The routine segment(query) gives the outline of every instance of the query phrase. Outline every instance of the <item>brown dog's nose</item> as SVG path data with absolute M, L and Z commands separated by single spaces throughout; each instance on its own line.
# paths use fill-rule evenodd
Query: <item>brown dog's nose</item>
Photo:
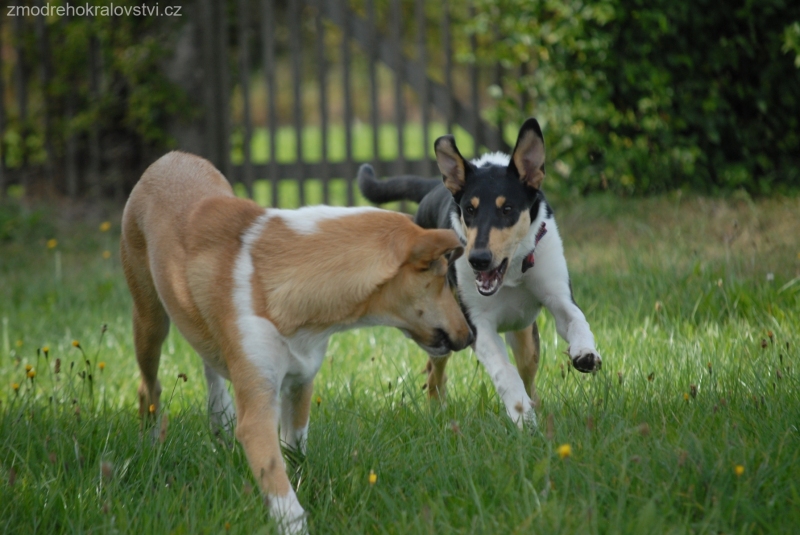
M 472 329 L 468 327 L 467 330 L 466 336 L 458 336 L 455 338 L 451 337 L 446 331 L 440 330 L 442 336 L 443 336 L 446 346 L 452 351 L 459 351 L 471 345 L 475 339 Z

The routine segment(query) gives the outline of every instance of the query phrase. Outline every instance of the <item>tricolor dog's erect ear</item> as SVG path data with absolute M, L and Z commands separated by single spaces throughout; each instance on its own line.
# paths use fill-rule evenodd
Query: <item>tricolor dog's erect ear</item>
M 521 127 L 516 144 L 509 163 L 509 171 L 518 175 L 521 181 L 530 188 L 539 189 L 544 178 L 545 148 L 542 132 L 538 120 L 529 117 Z
M 463 247 L 455 232 L 449 229 L 432 229 L 426 230 L 418 237 L 409 257 L 409 262 L 420 267 L 427 267 L 431 262 L 440 258 L 448 254 L 451 262 L 463 253 Z
M 447 188 L 453 195 L 457 195 L 464 187 L 469 164 L 462 156 L 456 146 L 454 137 L 451 135 L 440 136 L 435 142 L 434 145 L 437 162 L 440 171 L 443 176 L 444 183 Z

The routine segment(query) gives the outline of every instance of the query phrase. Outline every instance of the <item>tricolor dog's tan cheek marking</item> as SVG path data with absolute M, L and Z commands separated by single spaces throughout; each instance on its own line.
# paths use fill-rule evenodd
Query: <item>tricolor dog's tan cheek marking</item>
M 530 226 L 530 213 L 526 211 L 521 213 L 519 219 L 515 225 L 503 229 L 491 228 L 488 247 L 497 263 L 501 262 L 505 258 L 509 258 L 514 254 L 515 250 L 528 233 Z
M 496 198 L 496 202 L 495 203 L 497 207 L 498 208 L 502 208 L 506 201 L 506 197 L 501 195 Z

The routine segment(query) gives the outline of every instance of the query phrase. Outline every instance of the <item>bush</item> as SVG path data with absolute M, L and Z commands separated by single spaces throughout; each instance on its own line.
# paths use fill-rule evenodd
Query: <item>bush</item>
M 800 20 L 800 4 L 778 0 L 727 3 L 624 0 L 483 0 L 470 30 L 485 38 L 498 29 L 503 38 L 485 46 L 479 61 L 499 58 L 507 68 L 527 63 L 533 67 L 527 76 L 510 76 L 494 110 L 499 117 L 518 124 L 526 115 L 538 116 L 546 125 L 550 162 L 558 162 L 554 170 L 569 178 L 570 187 L 582 192 L 606 188 L 626 193 L 649 193 L 685 187 L 708 193 L 744 189 L 757 195 L 800 188 L 800 73 L 794 65 L 798 41 L 791 21 Z M 517 95 L 529 94 L 534 108 L 521 111 Z

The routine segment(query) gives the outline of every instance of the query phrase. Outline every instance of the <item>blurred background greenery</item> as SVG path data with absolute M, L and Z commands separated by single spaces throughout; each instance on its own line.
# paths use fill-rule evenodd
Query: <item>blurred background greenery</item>
M 466 104 L 477 81 L 477 103 L 482 119 L 501 128 L 506 143 L 513 144 L 517 126 L 528 116 L 537 116 L 545 128 L 552 191 L 575 194 L 606 190 L 622 194 L 650 194 L 682 188 L 705 193 L 723 193 L 742 189 L 753 195 L 796 192 L 800 186 L 800 3 L 781 0 L 715 2 L 704 0 L 693 2 L 622 0 L 477 0 L 473 2 L 423 3 L 427 78 L 444 83 L 447 39 L 453 49 L 452 98 Z M 205 121 L 210 108 L 199 95 L 205 87 L 189 79 L 206 67 L 183 48 L 182 39 L 188 26 L 201 24 L 203 1 L 184 1 L 181 17 L 85 16 L 34 16 L 35 11 L 4 13 L 0 25 L 2 96 L 2 191 L 20 186 L 31 195 L 42 181 L 58 193 L 122 197 L 146 166 L 167 149 L 186 146 L 180 134 Z M 228 136 L 231 162 L 242 161 L 246 112 L 254 130 L 251 140 L 254 163 L 269 161 L 267 125 L 281 127 L 285 143 L 276 138 L 278 161 L 296 162 L 292 85 L 292 46 L 302 48 L 299 88 L 304 135 L 313 132 L 300 151 L 302 158 L 319 159 L 321 126 L 318 63 L 314 62 L 316 2 L 269 0 L 275 23 L 275 59 L 276 109 L 270 118 L 264 72 L 264 48 L 255 36 L 263 22 L 259 15 L 241 22 L 241 6 L 261 14 L 262 0 L 221 3 L 226 37 L 223 58 L 230 70 Z M 368 90 L 369 51 L 352 41 L 353 66 L 342 72 L 342 30 L 332 18 L 324 18 L 329 146 L 344 147 L 345 122 L 354 128 L 355 159 L 374 157 L 358 132 L 371 136 Z M 398 149 L 398 131 L 419 132 L 422 100 L 408 84 L 403 88 L 403 124 L 394 121 L 398 101 L 392 99 L 395 70 L 383 61 L 377 68 L 379 126 L 394 131 L 384 135 L 380 156 L 386 160 L 430 152 L 416 135 Z M 350 0 L 345 9 L 365 20 L 372 9 L 379 37 L 391 34 L 393 9 L 399 10 L 403 54 L 417 60 L 420 28 L 415 22 L 419 1 Z M 459 137 L 470 148 L 475 130 L 432 108 L 431 129 L 438 133 L 463 127 Z M 250 102 L 244 110 L 239 55 L 242 45 L 250 51 L 247 92 Z M 294 7 L 299 8 L 299 37 L 282 23 Z M 349 79 L 353 112 L 348 115 L 342 104 L 345 73 Z M 449 12 L 452 27 L 442 25 L 444 12 Z M 135 0 L 122 0 L 116 6 L 137 6 Z M 196 41 L 187 48 L 196 52 L 203 44 Z M 108 2 L 95 0 L 86 5 L 107 6 Z M 329 159 L 346 158 L 335 150 Z

